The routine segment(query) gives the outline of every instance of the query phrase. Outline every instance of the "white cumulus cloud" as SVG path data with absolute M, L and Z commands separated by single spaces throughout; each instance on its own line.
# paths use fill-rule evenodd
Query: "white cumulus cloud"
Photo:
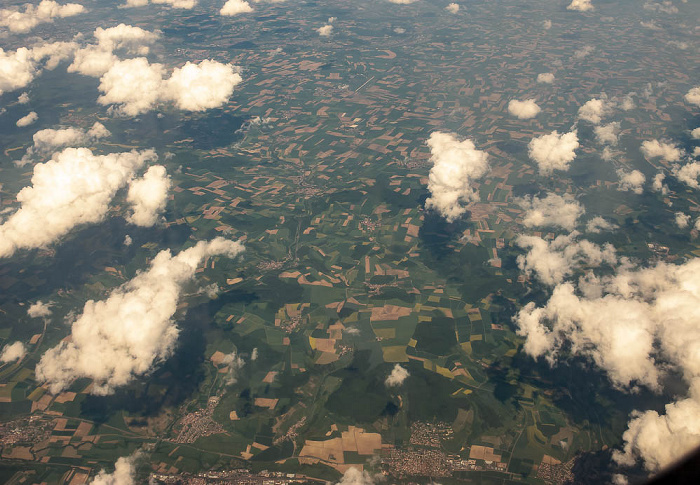
M 593 98 L 580 107 L 578 114 L 578 118 L 592 123 L 596 125 L 600 123 L 602 119 L 610 115 L 613 110 L 613 104 L 604 98 L 601 99 Z
M 374 485 L 375 482 L 371 475 L 367 472 L 354 467 L 349 467 L 345 472 L 340 480 L 337 485 Z
M 221 9 L 219 13 L 223 16 L 234 16 L 243 13 L 248 13 L 253 11 L 253 10 L 249 3 L 244 0 L 228 0 Z
M 175 69 L 169 78 L 165 79 L 165 68 L 160 64 L 150 64 L 146 58 L 139 57 L 115 62 L 101 78 L 99 89 L 103 94 L 97 99 L 99 103 L 105 105 L 116 105 L 119 112 L 130 116 L 134 116 L 154 109 L 161 104 L 171 103 L 180 109 L 188 111 L 199 111 L 219 107 L 226 103 L 232 94 L 235 86 L 243 80 L 234 66 L 207 59 L 197 64 L 187 62 L 183 67 Z
M 428 139 L 427 143 L 431 151 L 431 160 L 434 164 L 430 171 L 428 186 L 431 195 L 426 201 L 426 208 L 435 210 L 449 222 L 453 222 L 462 216 L 467 210 L 464 204 L 469 204 L 478 200 L 478 195 L 472 186 L 474 181 L 478 179 L 488 171 L 488 157 L 487 153 L 477 150 L 473 142 L 467 139 L 461 141 L 452 134 L 439 132 L 433 132 Z
M 621 169 L 617 171 L 619 181 L 618 190 L 623 191 L 631 191 L 638 195 L 643 193 L 643 184 L 645 183 L 646 179 L 643 173 L 638 170 L 626 171 Z
M 623 435 L 624 446 L 613 455 L 620 464 L 632 465 L 640 458 L 647 469 L 653 472 L 668 466 L 700 444 L 700 327 L 696 324 L 700 318 L 700 259 L 692 259 L 682 264 L 659 263 L 649 267 L 636 267 L 624 259 L 611 275 L 599 276 L 591 273 L 576 284 L 571 282 L 562 283 L 555 287 L 549 300 L 541 308 L 532 303 L 525 306 L 515 318 L 519 334 L 526 337 L 525 351 L 534 357 L 545 357 L 553 363 L 563 352 L 585 356 L 606 372 L 617 388 L 633 390 L 642 385 L 656 391 L 662 390 L 663 376 L 670 372 L 680 374 L 689 385 L 689 394 L 678 396 L 666 406 L 664 414 L 653 411 L 639 411 L 632 414 L 627 430 Z
M 571 4 L 566 8 L 569 10 L 584 12 L 593 10 L 594 6 L 592 5 L 591 0 L 572 0 Z
M 33 136 L 33 145 L 29 147 L 27 151 L 21 160 L 14 162 L 18 165 L 22 166 L 32 161 L 35 156 L 46 156 L 52 154 L 56 149 L 71 146 L 79 146 L 92 143 L 111 134 L 101 123 L 95 122 L 91 128 L 87 130 L 73 127 L 57 129 L 46 129 L 36 132 Z
M 536 79 L 538 83 L 551 84 L 555 81 L 555 77 L 553 73 L 542 73 L 538 74 L 537 79 Z
M 523 101 L 515 100 L 511 100 L 508 105 L 508 110 L 511 115 L 515 116 L 520 119 L 528 119 L 536 117 L 540 113 L 541 109 L 536 103 L 534 99 L 530 99 Z
M 661 142 L 655 139 L 653 140 L 648 140 L 643 142 L 641 146 L 641 151 L 646 158 L 655 158 L 659 157 L 666 162 L 675 162 L 680 160 L 683 154 L 683 152 L 671 143 Z
M 689 91 L 685 96 L 686 101 L 697 106 L 700 106 L 700 87 L 696 87 L 689 90 Z
M 403 384 L 403 383 L 410 375 L 408 371 L 404 368 L 396 363 L 390 374 L 385 381 L 385 385 L 388 387 L 397 387 Z
M 77 15 L 86 11 L 83 5 L 74 3 L 60 4 L 53 0 L 43 0 L 37 5 L 28 3 L 23 5 L 23 9 L 18 8 L 0 9 L 0 27 L 5 27 L 14 32 L 23 33 L 28 32 L 38 25 L 44 23 L 50 23 L 56 18 L 64 18 Z
M 537 137 L 531 140 L 529 144 L 529 157 L 537 163 L 541 175 L 551 175 L 555 170 L 568 171 L 570 163 L 576 158 L 575 151 L 579 146 L 577 130 L 559 135 L 557 131 Z
M 25 87 L 31 83 L 38 74 L 44 69 L 52 70 L 63 60 L 71 56 L 76 46 L 73 42 L 57 42 L 48 44 L 39 45 L 31 48 L 22 47 L 14 51 L 6 51 L 0 48 L 0 94 Z
M 25 127 L 34 124 L 38 119 L 38 115 L 37 113 L 32 111 L 33 112 L 31 112 L 25 116 L 17 120 L 16 125 L 18 127 Z
M 527 197 L 519 200 L 519 205 L 526 211 L 523 217 L 523 224 L 527 227 L 536 227 L 555 226 L 572 231 L 576 226 L 578 219 L 586 212 L 582 205 L 570 195 L 561 196 L 550 192 L 545 198 Z
M 47 162 L 38 164 L 33 168 L 32 185 L 23 188 L 16 197 L 21 206 L 0 225 L 0 257 L 9 257 L 19 249 L 44 247 L 66 235 L 77 225 L 100 222 L 107 213 L 110 203 L 117 191 L 129 182 L 137 170 L 147 162 L 157 158 L 153 151 L 117 153 L 105 155 L 94 155 L 88 148 L 66 148 Z
M 77 378 L 86 377 L 93 380 L 92 393 L 103 395 L 112 393 L 115 389 L 147 373 L 159 362 L 170 356 L 176 344 L 179 330 L 173 320 L 184 284 L 191 280 L 203 259 L 215 256 L 235 257 L 243 251 L 241 243 L 219 238 L 208 241 L 202 241 L 174 256 L 167 249 L 158 253 L 147 270 L 137 274 L 134 278 L 112 291 L 106 300 L 86 302 L 82 313 L 72 325 L 70 340 L 64 341 L 44 354 L 36 368 L 36 374 L 39 381 L 46 384 L 52 393 L 60 392 Z
M 598 143 L 605 145 L 617 145 L 619 140 L 620 128 L 620 122 L 612 122 L 605 125 L 599 126 L 595 126 L 594 131 Z
M 516 244 L 528 252 L 524 255 L 519 255 L 517 261 L 520 268 L 528 276 L 533 274 L 543 283 L 550 286 L 557 285 L 581 266 L 597 267 L 605 263 L 614 264 L 617 260 L 616 252 L 613 246 L 609 244 L 599 246 L 587 240 L 578 240 L 579 234 L 576 230 L 569 234 L 557 236 L 554 240 L 548 241 L 537 236 L 523 235 L 516 238 Z
M 444 9 L 453 14 L 457 14 L 459 12 L 460 6 L 459 4 L 455 3 L 449 3 Z
M 28 308 L 27 314 L 32 318 L 45 318 L 51 315 L 51 304 L 44 303 L 40 301 L 37 301 Z
M 115 464 L 115 472 L 109 473 L 105 470 L 101 470 L 95 478 L 90 483 L 90 485 L 135 485 L 136 466 L 136 462 L 140 457 L 141 453 L 137 452 L 130 456 L 118 458 Z
M 0 353 L 0 362 L 5 363 L 11 362 L 23 359 L 27 352 L 25 345 L 21 341 L 17 341 L 11 344 L 5 345 Z
M 167 202 L 168 192 L 171 185 L 171 181 L 164 166 L 160 165 L 155 165 L 148 168 L 142 178 L 133 180 L 129 183 L 127 201 L 134 212 L 127 217 L 127 221 L 135 225 L 145 227 L 149 227 L 154 225 L 164 210 Z

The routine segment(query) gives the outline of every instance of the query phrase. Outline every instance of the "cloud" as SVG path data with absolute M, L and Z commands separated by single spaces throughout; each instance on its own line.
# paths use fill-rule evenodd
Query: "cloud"
M 20 104 L 25 104 L 29 103 L 30 99 L 28 93 L 24 92 L 18 97 L 17 102 Z
M 665 173 L 657 173 L 653 180 L 652 186 L 652 190 L 660 192 L 665 195 L 668 191 L 668 187 L 663 183 L 665 179 Z
M 36 132 L 33 136 L 33 144 L 27 151 L 21 160 L 15 162 L 16 165 L 22 166 L 33 161 L 35 156 L 46 156 L 52 154 L 56 149 L 71 146 L 78 146 L 93 143 L 100 139 L 112 135 L 100 122 L 95 122 L 89 130 L 71 127 L 62 129 L 46 129 Z
M 21 47 L 15 51 L 6 51 L 0 48 L 0 94 L 28 86 L 43 69 L 53 70 L 63 60 L 71 56 L 76 46 L 73 42 L 57 42 L 55 43 L 39 45 L 32 48 Z
M 27 314 L 32 318 L 44 318 L 50 316 L 52 312 L 50 308 L 51 304 L 44 303 L 40 301 L 38 301 L 31 305 L 28 309 Z
M 133 241 L 133 240 L 130 235 L 127 234 L 125 237 L 123 242 L 124 246 L 128 247 L 132 245 Z
M 226 385 L 231 385 L 236 383 L 238 378 L 238 373 L 245 365 L 244 359 L 239 356 L 235 350 L 222 358 L 221 363 L 222 364 L 227 366 L 227 370 L 224 379 Z M 252 357 L 251 355 L 251 360 L 256 360 Z
M 550 192 L 545 198 L 528 197 L 518 200 L 519 205 L 526 210 L 523 220 L 523 225 L 527 227 L 534 227 L 555 226 L 571 231 L 575 228 L 578 218 L 585 214 L 585 209 L 570 195 L 561 196 Z
M 134 212 L 127 217 L 127 221 L 135 225 L 143 227 L 149 227 L 154 225 L 164 210 L 167 202 L 168 192 L 171 186 L 171 181 L 164 166 L 160 165 L 155 165 L 148 168 L 142 178 L 133 180 L 129 183 L 129 188 L 127 196 L 127 201 Z
M 391 3 L 397 4 L 401 4 L 403 5 L 407 4 L 411 4 L 417 1 L 418 0 L 386 0 L 389 1 Z
M 552 25 L 552 21 L 548 19 L 543 21 L 543 27 L 546 31 L 547 30 L 551 29 Z
M 539 114 L 541 110 L 539 106 L 535 103 L 534 99 L 529 99 L 524 101 L 515 100 L 511 100 L 508 106 L 508 110 L 511 115 L 515 116 L 520 119 L 528 119 L 533 118 Z
M 173 320 L 184 284 L 193 278 L 200 263 L 207 257 L 220 256 L 235 257 L 243 251 L 241 243 L 219 238 L 209 241 L 202 241 L 174 256 L 167 249 L 158 253 L 147 270 L 139 273 L 132 279 L 112 291 L 106 300 L 86 302 L 82 313 L 73 324 L 70 338 L 45 353 L 36 368 L 37 378 L 55 394 L 70 385 L 75 379 L 85 377 L 93 380 L 92 393 L 100 395 L 110 394 L 117 388 L 150 371 L 156 363 L 165 359 L 171 354 L 176 344 L 179 330 Z
M 578 111 L 578 118 L 582 120 L 588 121 L 596 125 L 600 123 L 602 119 L 610 115 L 613 110 L 613 106 L 606 98 L 598 99 L 594 98 L 585 103 Z
M 21 341 L 17 341 L 11 344 L 5 345 L 0 353 L 0 362 L 5 363 L 11 362 L 23 359 L 27 352 L 25 345 Z
M 577 131 L 573 130 L 572 132 L 566 133 L 560 135 L 557 131 L 532 139 L 528 145 L 530 158 L 537 163 L 541 175 L 551 175 L 555 170 L 568 171 L 570 163 L 576 158 L 575 151 L 579 146 Z
M 644 141 L 641 146 L 641 151 L 646 158 L 654 158 L 658 157 L 667 162 L 675 162 L 680 160 L 683 154 L 681 150 L 671 143 L 659 142 L 661 141 L 655 139 L 650 141 Z
M 648 470 L 653 472 L 669 465 L 700 444 L 700 328 L 697 324 L 700 314 L 700 259 L 693 259 L 681 264 L 658 263 L 649 267 L 638 267 L 623 259 L 613 273 L 602 277 L 591 273 L 576 283 L 564 282 L 555 287 L 549 300 L 541 308 L 530 302 L 515 317 L 519 334 L 526 337 L 524 350 L 534 357 L 545 357 L 553 364 L 562 353 L 585 356 L 606 372 L 613 385 L 621 389 L 633 391 L 641 385 L 658 392 L 662 390 L 663 376 L 671 372 L 680 374 L 690 387 L 687 396 L 679 396 L 666 406 L 664 415 L 653 411 L 638 411 L 632 414 L 627 430 L 623 435 L 624 447 L 612 455 L 619 464 L 632 465 L 640 458 Z
M 37 113 L 32 111 L 30 113 L 23 117 L 18 120 L 17 119 L 16 126 L 19 127 L 25 127 L 30 125 L 34 123 L 38 120 L 38 116 Z
M 319 33 L 320 37 L 321 36 L 329 37 L 331 34 L 333 30 L 333 26 L 331 24 L 327 24 L 315 30 Z
M 689 91 L 685 96 L 686 101 L 697 106 L 700 106 L 700 87 L 696 87 L 689 90 Z
M 589 220 L 586 225 L 586 232 L 593 233 L 599 233 L 603 231 L 607 231 L 612 230 L 618 227 L 618 226 L 606 220 L 603 217 L 597 216 Z
M 122 24 L 106 29 L 98 28 L 93 32 L 98 44 L 89 45 L 76 51 L 73 62 L 68 68 L 68 72 L 75 72 L 94 77 L 100 77 L 108 71 L 119 59 L 114 52 L 122 52 L 128 54 L 144 56 L 149 53 L 151 44 L 155 42 L 161 35 L 157 32 L 150 32 L 140 28 L 128 25 Z
M 67 235 L 75 226 L 99 222 L 106 216 L 110 202 L 118 190 L 126 185 L 141 166 L 157 158 L 153 150 L 96 155 L 86 148 L 66 148 L 47 162 L 38 164 L 34 167 L 31 186 L 24 187 L 16 197 L 21 206 L 0 225 L 0 257 L 10 257 L 19 249 L 44 247 Z
M 675 222 L 677 226 L 681 229 L 688 227 L 691 218 L 689 215 L 685 214 L 682 212 L 676 212 L 675 215 Z
M 242 78 L 233 65 L 207 60 L 202 61 L 198 64 L 187 62 L 183 67 L 175 69 L 169 79 L 164 79 L 165 69 L 161 64 L 150 64 L 146 58 L 141 57 L 115 62 L 101 78 L 99 89 L 103 94 L 97 99 L 99 103 L 105 105 L 116 105 L 119 112 L 132 117 L 149 111 L 164 103 L 173 103 L 177 108 L 188 111 L 199 111 L 219 107 L 226 103 L 232 94 L 235 86 L 241 82 Z
M 354 467 L 349 467 L 345 472 L 338 485 L 374 485 L 374 481 L 371 475 L 367 472 Z
M 679 167 L 675 167 L 673 171 L 674 176 L 680 181 L 685 183 L 692 188 L 699 189 L 700 185 L 697 180 L 700 175 L 700 162 L 694 161 Z
M 165 66 L 157 63 L 152 64 L 143 56 L 149 52 L 151 44 L 159 38 L 159 32 L 151 32 L 135 27 L 122 24 L 108 29 L 97 28 L 94 35 L 98 43 L 78 50 L 68 71 L 101 78 L 99 88 L 101 95 L 97 102 L 104 105 L 113 105 L 118 113 L 133 116 L 150 111 L 164 104 L 172 104 L 179 109 L 187 111 L 200 111 L 220 107 L 228 101 L 234 89 L 242 80 L 237 67 L 210 60 L 204 60 L 198 63 L 187 62 L 181 67 L 174 69 L 167 79 Z M 114 52 L 123 52 L 141 57 L 120 60 Z
M 555 77 L 553 73 L 539 73 L 537 77 L 537 81 L 538 83 L 551 84 L 555 81 Z
M 460 5 L 456 3 L 449 3 L 445 8 L 448 12 L 453 14 L 457 14 L 460 8 Z
M 612 122 L 602 126 L 595 126 L 594 130 L 597 141 L 601 144 L 608 145 L 617 145 L 619 140 L 620 126 L 620 122 Z
M 633 170 L 629 172 L 622 170 L 618 170 L 617 172 L 619 179 L 618 191 L 631 191 L 639 195 L 643 193 L 643 184 L 645 183 L 646 179 L 643 173 L 638 170 Z
M 115 469 L 113 473 L 108 473 L 104 470 L 101 470 L 95 478 L 90 483 L 90 485 L 135 485 L 136 466 L 136 461 L 140 458 L 141 454 L 139 451 L 130 456 L 118 458 L 115 464 Z
M 573 57 L 574 59 L 579 60 L 583 59 L 587 57 L 594 52 L 595 48 L 592 46 L 588 45 L 579 49 L 574 52 Z
M 398 364 L 396 364 L 392 370 L 392 371 L 385 381 L 385 385 L 388 387 L 396 387 L 401 386 L 406 379 L 410 376 L 409 372 Z
M 86 11 L 83 5 L 72 3 L 61 5 L 52 0 L 42 0 L 37 6 L 28 3 L 23 5 L 23 10 L 17 8 L 7 9 L 0 9 L 0 27 L 7 27 L 11 32 L 24 33 L 28 32 L 38 25 L 44 23 L 50 23 L 56 18 L 64 18 L 77 15 Z
M 220 15 L 225 16 L 232 16 L 237 15 L 243 13 L 248 13 L 253 11 L 253 10 L 249 3 L 244 0 L 228 0 L 224 5 L 220 11 Z
M 700 139 L 700 127 L 691 131 L 691 134 L 692 138 L 696 139 Z
M 579 233 L 574 230 L 571 234 L 558 236 L 551 242 L 536 236 L 522 235 L 515 240 L 517 245 L 529 251 L 524 255 L 519 255 L 517 259 L 518 265 L 523 272 L 529 276 L 534 274 L 541 282 L 549 286 L 553 286 L 560 283 L 578 267 L 583 265 L 595 267 L 605 264 L 615 264 L 617 260 L 616 252 L 613 246 L 609 244 L 599 246 L 586 240 L 578 240 Z
M 449 222 L 453 222 L 462 216 L 467 210 L 463 204 L 468 204 L 479 200 L 479 196 L 472 186 L 473 182 L 485 174 L 489 169 L 487 153 L 477 150 L 473 142 L 467 139 L 461 141 L 452 134 L 437 132 L 432 132 L 427 142 L 431 152 L 431 160 L 434 164 L 430 171 L 428 186 L 431 195 L 426 201 L 426 208 L 435 210 Z
M 569 10 L 578 11 L 582 12 L 594 10 L 594 6 L 591 4 L 591 0 L 572 0 L 571 4 L 566 8 Z

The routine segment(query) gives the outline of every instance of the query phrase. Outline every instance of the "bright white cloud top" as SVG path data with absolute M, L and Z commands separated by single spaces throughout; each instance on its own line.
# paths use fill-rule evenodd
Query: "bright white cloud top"
M 536 276 L 542 283 L 551 286 L 561 283 L 565 278 L 573 273 L 576 268 L 582 265 L 596 267 L 605 264 L 615 264 L 617 260 L 616 252 L 613 246 L 609 244 L 599 246 L 586 240 L 578 240 L 579 234 L 576 230 L 567 235 L 560 235 L 550 242 L 536 236 L 519 236 L 515 242 L 522 248 L 527 250 L 527 254 L 518 256 L 517 260 L 520 268 L 525 274 Z
M 89 484 L 91 485 L 135 485 L 136 466 L 136 462 L 140 457 L 140 453 L 137 452 L 132 455 L 127 457 L 121 457 L 116 461 L 114 472 L 109 473 L 102 469 Z
M 618 188 L 621 191 L 631 191 L 634 193 L 639 195 L 643 193 L 643 186 L 646 180 L 646 178 L 643 173 L 638 170 L 627 171 L 623 170 L 618 170 L 619 183 Z
M 570 195 L 561 196 L 550 192 L 545 198 L 527 197 L 522 199 L 518 202 L 526 211 L 523 218 L 523 225 L 527 227 L 559 227 L 571 231 L 576 227 L 578 219 L 586 212 L 583 206 Z
M 17 120 L 16 125 L 18 127 L 25 127 L 34 124 L 38 119 L 38 115 L 36 112 L 32 111 L 23 117 Z
M 0 362 L 5 363 L 12 362 L 23 359 L 27 352 L 25 345 L 19 341 L 13 342 L 15 343 L 5 345 L 0 353 Z
M 605 145 L 617 145 L 619 141 L 620 129 L 620 122 L 612 122 L 605 125 L 599 126 L 595 126 L 594 131 L 598 143 Z
M 689 91 L 685 96 L 686 101 L 697 106 L 700 106 L 700 87 L 696 87 L 689 90 Z
M 511 100 L 508 105 L 508 110 L 511 115 L 515 116 L 520 119 L 530 119 L 536 117 L 540 113 L 541 109 L 536 103 L 534 99 L 530 99 L 523 101 L 515 100 Z
M 198 267 L 204 258 L 218 256 L 233 258 L 240 254 L 244 249 L 241 243 L 219 238 L 208 241 L 200 241 L 196 245 L 173 256 L 169 250 L 160 251 L 151 263 L 149 268 L 110 293 L 106 300 L 86 302 L 82 313 L 72 325 L 70 341 L 65 341 L 44 354 L 36 368 L 37 378 L 48 386 L 52 393 L 60 392 L 78 378 L 85 377 L 93 380 L 92 393 L 102 395 L 110 394 L 117 388 L 150 371 L 156 363 L 170 356 L 175 347 L 179 331 L 173 319 L 184 284 L 193 278 Z
M 164 166 L 159 165 L 155 165 L 148 168 L 142 178 L 134 180 L 129 184 L 129 188 L 127 196 L 127 201 L 131 207 L 133 212 L 127 217 L 127 221 L 135 225 L 145 227 L 149 227 L 154 225 L 164 210 L 167 202 L 168 193 L 171 186 L 171 181 Z
M 100 80 L 99 90 L 102 94 L 98 99 L 99 104 L 114 105 L 119 113 L 130 116 L 135 116 L 152 110 L 163 104 L 171 103 L 177 108 L 188 111 L 202 111 L 223 106 L 227 102 L 242 79 L 236 67 L 230 64 L 224 64 L 211 60 L 205 60 L 197 64 L 187 62 L 183 67 L 175 69 L 169 78 L 165 78 L 165 68 L 160 64 L 150 64 L 146 58 L 140 57 L 115 62 Z
M 396 363 L 390 374 L 385 381 L 385 385 L 388 387 L 397 387 L 403 384 L 406 379 L 411 375 L 405 368 Z
M 41 73 L 42 69 L 52 70 L 57 67 L 60 62 L 70 57 L 76 46 L 73 42 L 57 42 L 37 46 L 30 48 L 23 47 L 13 51 L 6 51 L 0 48 L 0 94 L 26 87 Z
M 473 187 L 473 182 L 483 176 L 489 169 L 487 153 L 477 150 L 473 142 L 467 139 L 461 141 L 451 134 L 439 132 L 433 132 L 427 142 L 431 152 L 431 160 L 434 164 L 430 171 L 429 176 L 428 189 L 431 195 L 426 201 L 426 208 L 435 210 L 449 222 L 453 222 L 462 216 L 467 210 L 465 205 L 479 200 L 478 194 Z
M 538 83 L 548 84 L 552 84 L 555 80 L 555 75 L 552 73 L 542 73 L 538 74 L 537 79 L 536 79 Z
M 683 152 L 671 143 L 661 142 L 655 139 L 648 141 L 644 141 L 641 146 L 641 150 L 644 156 L 649 159 L 656 158 L 660 158 L 667 162 L 675 162 L 680 160 L 683 154 Z
M 578 118 L 596 125 L 600 124 L 603 119 L 611 114 L 613 110 L 613 104 L 606 99 L 605 98 L 601 99 L 594 98 L 585 103 L 578 111 Z
M 119 189 L 127 185 L 134 175 L 144 164 L 157 158 L 154 151 L 116 153 L 105 155 L 94 155 L 88 148 L 67 148 L 45 163 L 37 164 L 34 168 L 31 185 L 23 188 L 16 197 L 21 206 L 0 225 L 0 257 L 11 257 L 18 249 L 45 247 L 69 233 L 75 226 L 102 221 L 109 210 L 109 204 Z
M 456 3 L 449 3 L 445 8 L 449 13 L 456 14 L 458 13 L 460 9 L 460 5 Z
M 27 151 L 21 160 L 14 162 L 21 166 L 26 164 L 32 162 L 35 156 L 46 156 L 52 154 L 52 152 L 59 148 L 72 146 L 76 147 L 82 145 L 94 143 L 100 139 L 110 136 L 111 133 L 100 122 L 95 122 L 91 128 L 87 130 L 73 127 L 57 129 L 44 129 L 37 132 L 33 135 L 33 144 Z
M 626 261 L 619 265 L 613 275 L 601 277 L 591 275 L 577 284 L 566 282 L 556 286 L 549 301 L 541 308 L 530 302 L 516 316 L 519 333 L 527 338 L 524 350 L 534 357 L 545 357 L 554 363 L 565 344 L 571 353 L 585 356 L 606 372 L 614 385 L 622 389 L 633 389 L 640 385 L 658 391 L 662 385 L 662 377 L 669 371 L 678 371 L 690 386 L 689 393 L 666 406 L 665 413 L 646 411 L 633 414 L 628 429 L 623 435 L 624 447 L 613 456 L 620 463 L 630 465 L 641 459 L 648 470 L 655 471 L 667 466 L 700 444 L 700 327 L 696 324 L 700 318 L 700 259 L 694 259 L 679 265 L 660 263 L 650 268 L 636 268 Z
M 53 22 L 54 19 L 71 17 L 77 15 L 86 11 L 83 5 L 74 3 L 60 4 L 53 0 L 43 0 L 37 5 L 28 3 L 23 5 L 23 8 L 0 9 L 0 27 L 8 28 L 12 32 L 21 33 L 25 33 L 30 31 L 39 24 Z
M 248 13 L 253 11 L 253 9 L 247 1 L 243 0 L 228 0 L 221 9 L 219 13 L 223 16 L 234 16 L 243 13 Z
M 575 159 L 576 155 L 575 151 L 579 146 L 577 130 L 559 135 L 557 131 L 537 137 L 531 140 L 528 146 L 529 150 L 529 157 L 537 163 L 541 175 L 551 175 L 555 170 L 564 171 L 568 171 L 571 162 Z
M 566 8 L 570 10 L 582 12 L 590 11 L 594 9 L 594 7 L 591 2 L 591 0 L 572 0 L 571 4 Z

